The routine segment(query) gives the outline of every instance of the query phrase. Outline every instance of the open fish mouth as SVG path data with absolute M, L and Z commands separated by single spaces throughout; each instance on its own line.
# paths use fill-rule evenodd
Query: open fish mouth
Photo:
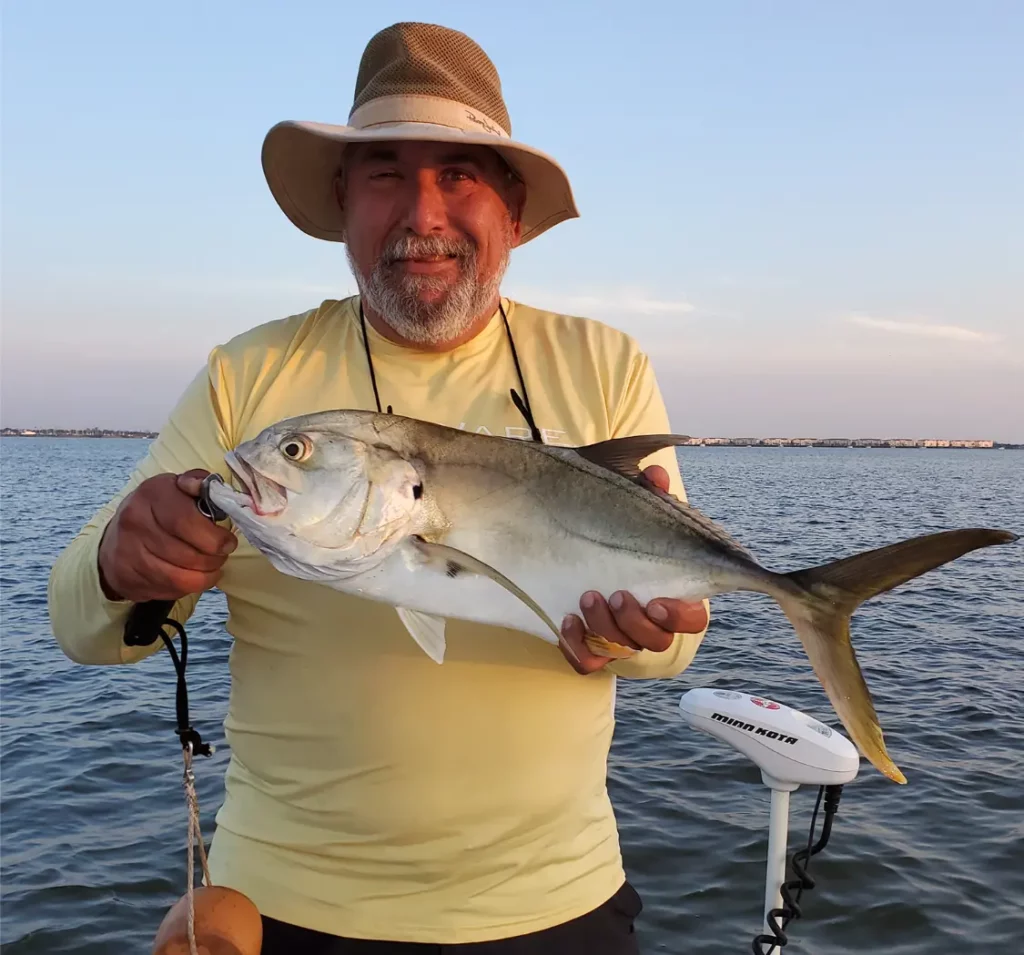
M 274 516 L 283 512 L 288 502 L 286 488 L 255 469 L 232 451 L 226 457 L 227 466 L 243 485 L 244 491 L 239 497 L 239 504 L 250 509 L 256 514 L 262 517 Z

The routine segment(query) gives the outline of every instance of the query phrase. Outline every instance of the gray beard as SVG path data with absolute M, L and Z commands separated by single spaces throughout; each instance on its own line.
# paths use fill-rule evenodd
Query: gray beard
M 477 253 L 472 243 L 441 237 L 410 237 L 395 240 L 385 248 L 368 276 L 360 272 L 346 243 L 346 255 L 363 299 L 395 332 L 408 341 L 421 344 L 436 345 L 455 340 L 469 330 L 481 314 L 495 301 L 510 259 L 511 241 L 509 236 L 502 260 L 492 276 L 482 283 L 477 281 Z M 395 258 L 413 255 L 455 255 L 459 264 L 459 277 L 452 286 L 446 280 L 431 276 L 397 275 L 389 267 Z M 442 292 L 448 290 L 446 295 L 430 303 L 423 302 L 419 296 L 423 291 Z

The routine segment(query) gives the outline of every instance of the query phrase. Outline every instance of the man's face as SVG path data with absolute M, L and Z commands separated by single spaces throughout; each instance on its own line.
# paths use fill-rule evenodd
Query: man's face
M 519 241 L 523 186 L 508 176 L 507 169 L 495 152 L 485 147 L 442 143 L 396 142 L 347 147 L 343 174 L 337 185 L 345 219 L 346 252 L 365 301 L 399 334 L 412 341 L 437 345 L 460 337 L 487 308 L 493 308 L 510 252 Z

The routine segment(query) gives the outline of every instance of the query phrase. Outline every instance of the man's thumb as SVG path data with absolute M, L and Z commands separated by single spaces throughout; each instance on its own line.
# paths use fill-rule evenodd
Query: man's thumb
M 651 484 L 663 491 L 669 491 L 670 487 L 670 480 L 668 472 L 661 465 L 651 465 L 644 470 L 643 477 Z
M 198 498 L 201 490 L 202 482 L 209 473 L 209 472 L 202 469 L 192 469 L 177 476 L 176 485 L 183 492 L 194 498 Z

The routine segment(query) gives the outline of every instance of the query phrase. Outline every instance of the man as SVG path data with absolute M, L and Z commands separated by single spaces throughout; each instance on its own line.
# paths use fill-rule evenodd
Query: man
M 575 445 L 633 433 L 665 432 L 669 423 L 648 361 L 629 337 L 593 321 L 544 312 L 499 295 L 510 251 L 577 213 L 565 174 L 551 158 L 513 140 L 497 74 L 483 50 L 461 33 L 426 24 L 397 24 L 374 36 L 362 57 L 348 127 L 284 122 L 269 132 L 262 157 L 270 190 L 291 221 L 310 235 L 343 243 L 361 294 L 250 330 L 214 350 L 123 491 L 97 514 L 62 554 L 51 575 L 50 606 L 55 636 L 67 656 L 87 664 L 127 663 L 154 651 L 123 646 L 121 631 L 132 601 L 175 599 L 175 619 L 187 620 L 201 593 L 217 584 L 228 600 L 232 686 L 225 728 L 232 753 L 210 858 L 212 881 L 244 891 L 264 917 L 264 953 L 402 952 L 470 943 L 468 951 L 616 955 L 637 950 L 632 926 L 641 902 L 625 878 L 606 781 L 616 678 L 672 677 L 689 665 L 708 623 L 707 606 L 664 599 L 641 607 L 629 594 L 585 594 L 563 628 L 581 663 L 526 633 L 449 622 L 447 661 L 438 667 L 416 646 L 391 608 L 278 574 L 246 541 L 201 516 L 194 505 L 202 475 L 224 470 L 223 452 L 280 418 L 330 408 L 377 407 L 469 430 Z M 683 497 L 676 460 L 669 449 L 646 461 L 648 478 Z M 628 660 L 594 656 L 583 643 L 584 622 L 592 631 L 638 651 Z

